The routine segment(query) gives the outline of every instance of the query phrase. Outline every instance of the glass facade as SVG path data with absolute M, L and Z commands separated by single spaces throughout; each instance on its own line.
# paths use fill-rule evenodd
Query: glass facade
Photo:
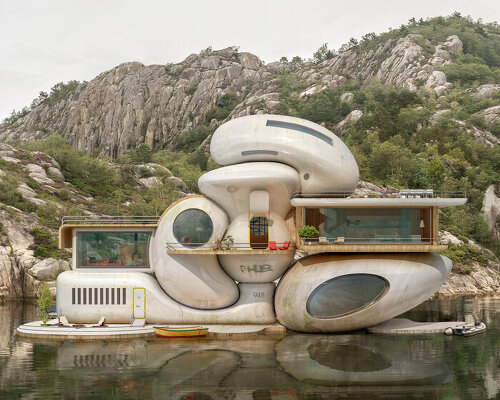
M 120 267 L 149 268 L 149 241 L 151 236 L 151 232 L 141 232 L 115 231 L 113 232 L 77 232 L 77 268 L 107 267 L 120 268 Z
M 310 295 L 307 301 L 306 307 L 307 311 L 311 316 L 319 318 L 334 318 L 355 312 L 366 307 L 382 297 L 388 287 L 386 280 L 376 275 L 359 273 L 361 274 L 350 274 L 336 277 L 325 282 L 318 286 Z
M 306 208 L 304 214 L 304 224 L 314 226 L 318 229 L 320 237 L 326 238 L 326 243 L 333 243 L 339 238 L 343 238 L 344 243 L 384 243 L 391 242 L 414 243 L 431 242 L 431 208 L 425 208 Z
M 213 224 L 210 216 L 200 209 L 193 209 L 195 208 L 182 211 L 176 218 L 173 225 L 173 233 L 177 241 L 185 247 L 195 248 L 201 246 L 209 241 L 213 233 Z

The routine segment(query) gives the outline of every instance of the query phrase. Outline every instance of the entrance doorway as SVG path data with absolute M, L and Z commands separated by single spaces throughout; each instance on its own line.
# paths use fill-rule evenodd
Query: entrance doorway
M 253 249 L 266 249 L 268 246 L 268 218 L 261 216 L 251 217 L 249 224 L 249 235 L 250 247 Z

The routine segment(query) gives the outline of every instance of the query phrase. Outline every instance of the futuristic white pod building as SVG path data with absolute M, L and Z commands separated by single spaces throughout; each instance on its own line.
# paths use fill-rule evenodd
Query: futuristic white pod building
M 57 279 L 57 313 L 67 317 L 70 322 L 91 323 L 105 316 L 108 323 L 127 323 L 132 319 L 144 319 L 147 323 L 240 324 L 263 325 L 278 322 L 292 330 L 306 332 L 335 332 L 358 329 L 385 321 L 415 306 L 437 291 L 451 271 L 451 260 L 436 253 L 447 248 L 438 243 L 438 208 L 465 204 L 465 197 L 444 197 L 430 191 L 403 191 L 386 198 L 351 198 L 359 179 L 357 164 L 348 148 L 330 131 L 314 123 L 297 118 L 273 115 L 258 115 L 235 119 L 220 126 L 213 135 L 210 149 L 213 159 L 224 167 L 205 173 L 198 182 L 201 195 L 183 198 L 174 203 L 159 217 L 64 217 L 60 232 L 60 247 L 73 248 L 72 270 L 62 273 Z M 300 238 L 297 231 L 304 225 L 314 226 L 320 234 L 314 238 Z M 296 249 L 311 254 L 293 264 Z

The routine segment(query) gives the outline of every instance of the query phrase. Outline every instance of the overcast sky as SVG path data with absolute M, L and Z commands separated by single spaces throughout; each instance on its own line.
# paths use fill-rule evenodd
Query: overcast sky
M 48 91 L 56 82 L 72 80 L 90 80 L 101 72 L 127 61 L 139 61 L 145 64 L 162 64 L 181 61 L 189 55 L 211 46 L 214 50 L 236 45 L 243 51 L 252 52 L 268 63 L 277 60 L 282 56 L 292 57 L 296 55 L 307 58 L 323 43 L 327 42 L 330 48 L 337 48 L 352 37 L 358 38 L 369 32 L 381 33 L 391 27 L 397 27 L 412 17 L 420 18 L 450 14 L 456 10 L 475 19 L 482 18 L 485 22 L 500 21 L 500 1 L 496 0 L 417 0 L 342 0 L 249 0 L 245 2 L 234 0 L 175 1 L 165 0 L 0 0 L 0 120 L 9 115 L 12 110 L 28 105 L 41 90 Z

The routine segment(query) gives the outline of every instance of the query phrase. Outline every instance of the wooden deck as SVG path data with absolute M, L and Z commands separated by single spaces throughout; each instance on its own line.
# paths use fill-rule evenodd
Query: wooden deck
M 322 253 L 326 252 L 337 253 L 372 253 L 376 252 L 393 253 L 420 252 L 439 252 L 447 250 L 448 246 L 447 245 L 433 244 L 358 244 L 347 244 L 305 244 L 304 245 L 298 244 L 296 249 L 309 253 Z

